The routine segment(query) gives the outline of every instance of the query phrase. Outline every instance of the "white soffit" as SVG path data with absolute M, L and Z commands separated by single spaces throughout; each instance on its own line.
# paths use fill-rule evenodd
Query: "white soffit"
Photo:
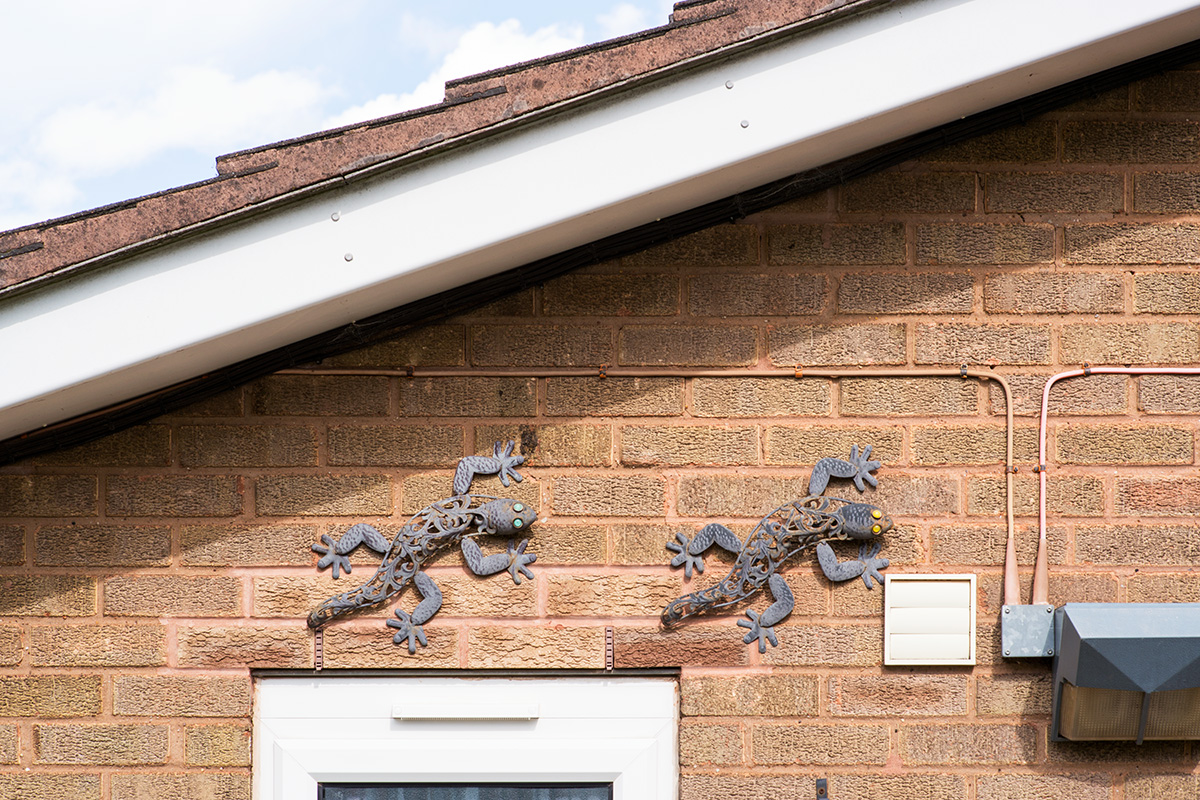
M 662 82 L 606 98 L 414 163 L 377 179 L 358 181 L 261 216 L 19 295 L 0 304 L 0 440 L 145 393 L 399 305 L 838 159 L 1200 37 L 1200 7 L 1192 0 L 915 0 L 899 2 L 725 59 L 699 59 L 697 68 Z

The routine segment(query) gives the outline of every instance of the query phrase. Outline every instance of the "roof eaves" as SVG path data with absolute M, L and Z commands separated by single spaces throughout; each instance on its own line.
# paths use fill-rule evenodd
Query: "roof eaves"
M 0 288 L 0 301 L 64 280 L 69 280 L 87 272 L 176 240 L 196 235 L 312 196 L 332 187 L 377 176 L 435 155 L 443 155 L 456 149 L 569 112 L 586 105 L 717 62 L 856 16 L 906 0 L 850 0 L 843 4 L 826 7 L 805 18 L 747 36 L 708 51 L 687 57 L 647 72 L 620 79 L 614 82 L 478 128 L 321 179 L 196 222 L 160 233 Z M 272 168 L 269 163 L 160 193 L 167 195 Z M 66 217 L 59 221 L 82 219 L 100 214 L 101 208 Z M 419 109 L 399 116 L 433 113 L 447 104 Z M 108 208 L 122 208 L 138 201 L 127 201 Z M 359 124 L 343 130 L 359 129 L 366 126 Z M 47 228 L 50 223 L 43 223 L 33 228 Z M 468 100 L 462 99 L 452 103 L 456 105 Z M 257 149 L 238 153 L 261 152 Z

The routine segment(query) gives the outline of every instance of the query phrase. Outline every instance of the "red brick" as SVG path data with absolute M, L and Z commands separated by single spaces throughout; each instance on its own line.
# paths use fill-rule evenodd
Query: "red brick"
M 324 363 L 334 367 L 396 369 L 411 366 L 459 366 L 464 364 L 464 328 L 460 325 L 433 325 L 424 327 L 397 337 L 327 359 Z
M 888 472 L 885 479 L 880 479 L 878 489 L 864 496 L 863 500 L 881 507 L 893 516 L 912 515 L 954 514 L 958 512 L 960 488 L 957 479 L 941 475 L 917 473 L 912 474 Z
M 5 509 L 6 514 L 13 517 L 25 517 L 95 516 L 97 512 L 97 481 L 95 477 L 66 475 L 0 475 L 0 508 Z
M 968 686 L 966 676 L 905 674 L 874 676 L 842 676 L 829 678 L 829 693 L 830 711 L 834 717 L 915 716 L 964 716 L 967 712 Z
M 327 460 L 330 465 L 412 467 L 453 466 L 465 454 L 463 446 L 463 431 L 460 427 L 405 425 L 392 424 L 384 426 L 336 426 L 330 428 Z
M 1129 800 L 1190 800 L 1200 795 L 1200 776 L 1194 775 L 1162 774 L 1148 774 L 1144 775 L 1132 774 L 1125 779 L 1125 797 Z
M 165 425 L 142 425 L 108 435 L 87 444 L 35 457 L 31 463 L 61 466 L 114 466 L 145 467 L 170 465 L 171 429 Z
M 1182 566 L 1194 564 L 1199 546 L 1194 526 L 1174 524 L 1158 525 L 1077 525 L 1075 540 L 1076 561 L 1080 563 L 1123 565 L 1129 564 Z
M 35 540 L 35 564 L 49 566 L 166 566 L 170 561 L 171 539 L 170 528 L 162 526 L 93 525 L 69 525 L 37 528 Z
M 186 677 L 138 675 L 120 675 L 113 678 L 113 712 L 120 716 L 219 717 L 244 717 L 250 714 L 251 686 L 249 678 Z
M 68 575 L 0 575 L 0 616 L 28 616 L 47 617 L 90 616 L 96 613 L 96 578 Z
M 250 766 L 251 758 L 250 747 L 251 735 L 249 727 L 242 725 L 193 725 L 185 727 L 185 763 L 189 765 L 226 767 L 237 766 Z
M 622 464 L 639 466 L 650 465 L 736 465 L 758 463 L 758 430 L 753 427 L 681 426 L 663 426 L 655 427 L 629 426 L 621 429 L 621 444 L 620 459 Z
M 715 774 L 681 774 L 680 800 L 711 800 L 716 797 L 731 800 L 793 800 L 806 797 L 813 793 L 814 779 L 813 774 L 744 772 L 724 770 Z M 967 779 L 962 776 L 925 774 L 891 775 L 844 773 L 829 776 L 828 796 L 846 800 L 967 800 Z
M 935 162 L 959 162 L 973 164 L 980 162 L 1014 162 L 1019 164 L 1055 161 L 1057 153 L 1057 124 L 1054 120 L 1039 118 L 1017 125 L 1008 126 L 993 132 L 972 137 L 964 141 L 936 149 L 922 156 L 923 160 Z
M 68 773 L 23 773 L 0 773 L 0 796 L 14 800 L 62 800 L 66 798 L 73 800 L 101 800 L 101 780 L 99 775 Z
M 175 774 L 165 773 L 139 774 L 117 773 L 112 776 L 112 800 L 244 800 L 251 792 L 248 774 L 208 772 Z
M 1118 478 L 1116 485 L 1115 509 L 1117 514 L 1129 516 L 1182 516 L 1193 517 L 1200 514 L 1200 479 L 1182 477 L 1150 479 Z
M 657 616 L 665 605 L 682 594 L 682 579 L 676 576 L 614 575 L 591 576 L 550 574 L 546 578 L 548 589 L 547 613 L 551 616 L 593 616 L 602 617 Z
M 168 728 L 161 725 L 64 725 L 34 725 L 33 730 L 35 763 L 67 765 L 140 765 L 165 764 L 168 759 Z
M 868 273 L 847 275 L 842 278 L 838 292 L 837 307 L 841 314 L 940 314 L 970 313 L 974 306 L 974 278 L 968 274 L 937 273 L 931 274 L 885 274 Z
M 1195 213 L 1200 207 L 1200 174 L 1192 172 L 1150 172 L 1134 174 L 1133 210 L 1138 212 L 1164 214 L 1186 214 Z
M 933 552 L 932 562 L 941 565 L 969 565 L 994 566 L 1002 563 L 1005 557 L 1007 538 L 1007 526 L 953 523 L 944 525 L 934 525 L 930 530 Z M 1014 536 L 1019 563 L 1032 564 L 1035 558 L 1038 535 L 1036 526 L 1018 526 Z M 1049 551 L 1047 555 L 1051 564 L 1061 564 L 1065 562 L 1067 532 L 1065 528 L 1051 526 L 1048 532 Z
M 1068 162 L 1083 162 L 1121 164 L 1130 163 L 1186 163 L 1200 160 L 1200 127 L 1191 122 L 1082 120 L 1063 123 L 1063 161 Z
M 989 675 L 976 678 L 976 710 L 978 714 L 988 716 L 1041 716 L 1051 714 L 1051 682 L 1049 674 L 1028 673 Z
M 682 411 L 683 395 L 683 380 L 671 378 L 551 378 L 546 380 L 546 415 L 554 417 L 619 416 L 674 416 Z
M 881 224 L 839 225 L 790 225 L 772 226 L 767 229 L 768 258 L 770 264 L 807 264 L 832 265 L 903 264 L 905 258 L 904 225 L 896 223 Z
M 1191 426 L 1184 426 L 1141 423 L 1136 425 L 1095 425 L 1067 424 L 1054 429 L 1054 457 L 1059 463 L 1074 464 L 1189 464 L 1193 462 L 1194 451 L 1193 430 Z
M 19 628 L 10 626 L 0 626 L 0 666 L 15 666 L 20 664 L 23 652 L 21 632 Z
M 883 764 L 887 760 L 889 747 L 887 726 L 873 725 L 836 725 L 807 723 L 802 725 L 755 725 L 751 733 L 751 757 L 753 764 L 788 765 L 799 763 L 810 765 L 850 765 Z
M 228 617 L 241 615 L 241 582 L 239 578 L 223 576 L 189 577 L 170 575 L 111 576 L 105 583 L 104 613 L 108 616 L 189 617 Z
M 842 209 L 849 212 L 882 212 L 887 214 L 908 213 L 966 213 L 975 211 L 975 175 L 967 173 L 933 172 L 920 173 L 891 171 L 878 173 L 851 181 L 841 188 Z
M 712 676 L 684 677 L 681 686 L 681 715 L 686 716 L 730 716 L 785 717 L 815 715 L 818 710 L 818 678 L 811 675 L 776 674 L 747 676 Z
M 827 416 L 830 411 L 831 383 L 827 380 L 817 378 L 807 379 L 782 378 L 695 378 L 692 385 L 692 413 L 699 417 L 763 417 L 786 416 Z
M 990 212 L 1025 213 L 1116 213 L 1124 210 L 1124 183 L 1122 175 L 1107 173 L 1006 173 L 989 174 L 985 180 L 985 209 Z
M 15 525 L 0 525 L 0 565 L 19 565 L 24 564 L 26 559 L 25 530 L 23 526 Z
M 1051 389 L 1049 410 L 1053 416 L 1102 414 L 1124 414 L 1128 407 L 1128 378 L 1121 375 L 1092 374 L 1092 376 L 1057 381 Z M 1012 393 L 1015 416 L 1037 416 L 1040 412 L 1043 390 L 1049 375 L 1006 376 Z M 1003 396 L 997 384 L 989 381 L 987 385 L 992 413 L 1001 416 L 1005 410 Z
M 1193 603 L 1200 602 L 1200 576 L 1192 572 L 1186 573 L 1168 573 L 1140 574 L 1127 579 L 1127 598 L 1128 602 L 1147 603 Z
M 310 634 L 306 628 L 293 627 L 229 626 L 181 626 L 178 630 L 178 667 L 236 668 L 311 668 L 313 648 Z
M 904 324 L 890 324 L 773 326 L 768 329 L 769 358 L 776 365 L 809 367 L 851 365 L 872 365 L 903 364 L 906 360 L 906 328 Z
M 451 474 L 424 473 L 407 476 L 403 481 L 401 488 L 403 500 L 400 511 L 406 515 L 414 515 L 431 503 L 447 498 L 453 494 Z M 540 482 L 527 474 L 521 483 L 512 482 L 505 488 L 495 476 L 476 476 L 471 486 L 471 491 L 476 494 L 504 497 L 520 501 L 536 509 L 543 509 Z
M 313 554 L 309 547 L 320 540 L 315 526 L 290 524 L 245 526 L 228 525 L 186 525 L 181 527 L 182 564 L 192 566 L 307 565 L 313 563 Z
M 1067 225 L 1064 234 L 1064 262 L 1069 263 L 1092 264 L 1156 264 L 1161 263 L 1194 264 L 1200 263 L 1200 251 L 1194 246 L 1200 231 L 1200 225 L 1192 223 L 1165 223 L 1159 224 L 1141 222 L 1137 223 L 1123 223 Z
M 534 289 L 512 291 L 506 295 L 501 296 L 473 309 L 470 313 L 472 319 L 477 319 L 481 317 L 531 317 L 535 315 L 534 302 Z
M 1025 324 L 984 324 L 935 323 L 916 325 L 916 363 L 923 364 L 979 365 L 984 364 L 1050 364 L 1051 329 L 1049 325 Z
M 642 516 L 657 517 L 664 513 L 665 490 L 662 479 L 643 475 L 574 475 L 555 478 L 553 487 L 554 513 L 568 516 Z
M 1200 311 L 1200 280 L 1196 274 L 1191 272 L 1159 272 L 1138 274 L 1134 276 L 1134 307 L 1136 313 L 1155 314 L 1194 314 Z
M 978 800 L 1029 800 L 1033 798 L 1044 798 L 1051 800 L 1058 798 L 1070 798 L 1074 800 L 1110 800 L 1114 779 L 1110 774 L 1079 775 L 1052 775 L 1004 774 L 1000 775 L 981 775 L 978 779 Z
M 593 324 L 577 325 L 473 325 L 470 332 L 471 363 L 478 366 L 584 366 L 613 363 L 613 336 L 611 328 Z
M 516 441 L 516 452 L 522 455 L 529 466 L 609 466 L 612 462 L 612 431 L 608 425 L 482 425 L 476 427 L 475 438 L 478 444 L 476 450 L 482 454 L 490 454 L 494 442 Z
M 722 765 L 740 765 L 743 761 L 741 728 L 736 725 L 716 725 L 702 720 L 684 720 L 679 727 L 679 740 L 680 764 L 687 766 Z
M 158 625 L 60 625 L 48 627 L 40 626 L 32 628 L 30 633 L 32 665 L 36 667 L 121 667 L 165 665 L 165 628 Z
M 317 464 L 317 437 L 314 428 L 295 426 L 256 426 L 242 425 L 230 426 L 205 425 L 201 426 L 179 426 L 180 464 L 185 467 L 230 467 L 313 466 Z
M 1200 375 L 1144 375 L 1138 378 L 1138 409 L 1150 414 L 1189 414 L 1200 413 Z
M 975 464 L 1001 464 L 1005 462 L 1007 447 L 1007 430 L 1000 426 L 934 424 L 926 426 L 914 426 L 911 433 L 911 462 L 915 465 Z M 1018 462 L 1036 461 L 1038 452 L 1037 429 L 1030 427 L 1014 429 L 1014 460 Z
M 1134 109 L 1138 111 L 1191 111 L 1200 110 L 1200 83 L 1193 68 L 1166 71 L 1133 83 L 1134 93 Z
M 1060 742 L 1048 741 L 1046 760 L 1051 765 L 1061 764 L 1066 765 L 1091 764 L 1100 769 L 1109 769 L 1119 763 L 1132 765 L 1131 773 L 1153 763 L 1180 763 L 1185 761 L 1185 743 L 1161 741 L 1145 742 L 1141 745 L 1131 742 Z M 1158 795 L 1155 800 L 1162 800 L 1162 795 Z
M 96 716 L 101 711 L 101 685 L 99 676 L 75 675 L 52 675 L 41 674 L 32 676 L 0 677 L 0 717 L 29 717 L 50 718 Z
M 666 316 L 678 314 L 680 305 L 679 278 L 673 275 L 655 274 L 577 274 L 564 275 L 547 282 L 542 287 L 543 313 L 548 316 Z
M 462 417 L 488 417 L 531 416 L 536 413 L 535 380 L 522 378 L 463 377 L 459 378 L 423 378 L 403 379 L 400 384 L 400 408 L 405 417 L 439 416 Z
M 988 313 L 1042 314 L 1091 313 L 1121 313 L 1124 309 L 1124 289 L 1122 277 L 1107 273 L 1067 272 L 1039 272 L 989 274 L 985 280 L 984 307 Z
M 1053 475 L 1047 479 L 1047 507 L 1050 514 L 1066 516 L 1099 516 L 1104 514 L 1104 493 L 1102 480 L 1089 476 Z M 967 483 L 967 514 L 972 515 L 996 515 L 1004 513 L 1006 480 L 1002 477 L 970 476 Z M 1025 475 L 1022 468 L 1022 474 L 1014 480 L 1014 513 L 1019 516 L 1037 516 L 1039 478 Z
M 689 624 L 667 631 L 658 626 L 648 627 L 634 627 L 618 626 L 614 627 L 615 667 L 623 669 L 689 666 L 739 666 L 748 663 L 748 648 L 741 644 L 741 636 L 728 630 L 729 623 L 723 621 L 719 624 Z
M 456 629 L 439 626 L 437 619 L 425 628 L 428 646 L 420 649 L 417 655 L 409 655 L 406 646 L 396 645 L 381 619 L 374 618 L 355 624 L 337 624 L 327 628 L 324 637 L 325 668 L 359 669 L 376 668 L 390 669 L 405 668 L 434 669 L 459 669 L 459 633 Z
M 688 307 L 691 315 L 716 317 L 773 315 L 790 316 L 814 315 L 821 312 L 827 306 L 827 281 L 824 275 L 807 273 L 745 274 L 738 272 L 694 275 L 688 279 Z
M 681 477 L 677 500 L 677 511 L 682 516 L 702 518 L 721 517 L 761 517 L 783 503 L 807 495 L 807 478 L 798 476 L 761 475 L 763 476 L 726 474 Z
M 257 415 L 278 416 L 381 416 L 388 414 L 389 398 L 389 379 L 381 376 L 334 376 L 276 375 L 265 378 L 252 386 L 253 405 L 252 412 Z
M 1080 324 L 1063 326 L 1061 333 L 1060 358 L 1070 363 L 1117 364 L 1186 364 L 1200 361 L 1200 328 L 1191 323 L 1152 323 L 1148 324 Z
M 14 725 L 0 725 L 0 764 L 13 764 L 18 763 L 18 755 L 20 746 L 18 726 Z
M 233 516 L 242 513 L 242 488 L 238 478 L 218 475 L 150 475 L 137 476 L 113 475 L 107 479 L 106 508 L 108 515 L 141 517 L 152 516 L 191 517 L 214 516 Z
M 778 648 L 770 648 L 762 657 L 763 662 L 776 666 L 816 666 L 861 667 L 878 665 L 882 659 L 882 628 L 877 618 L 869 624 L 817 625 L 801 621 L 793 623 L 790 619 L 775 628 L 780 643 Z M 740 647 L 742 628 L 735 628 L 727 633 L 730 647 Z M 860 583 L 853 590 L 867 592 Z M 732 620 L 727 623 L 732 629 Z
M 601 564 L 607 562 L 607 538 L 605 528 L 597 525 L 553 525 L 540 523 L 532 529 L 535 544 L 530 546 L 537 552 L 539 564 Z
M 245 409 L 243 388 L 238 387 L 192 403 L 177 411 L 171 416 L 184 417 L 240 417 L 244 415 Z
M 782 426 L 769 426 L 765 431 L 765 463 L 776 465 L 813 465 L 822 458 L 830 456 L 841 458 L 848 456 L 853 445 L 865 446 L 869 444 L 872 448 L 870 458 L 888 464 L 894 464 L 899 460 L 902 443 L 902 431 L 891 427 L 847 427 Z
M 756 226 L 740 224 L 717 225 L 625 257 L 622 262 L 627 265 L 648 266 L 663 265 L 744 266 L 758 264 L 758 231 Z
M 622 565 L 634 565 L 649 564 L 660 565 L 669 561 L 670 552 L 665 547 L 666 543 L 674 540 L 674 532 L 684 526 L 641 524 L 612 525 L 612 546 L 611 563 Z
M 845 378 L 841 380 L 841 399 L 839 411 L 843 416 L 909 416 L 977 414 L 979 409 L 978 385 L 975 381 L 958 378 L 928 378 L 884 377 L 880 378 Z
M 917 225 L 916 242 L 916 263 L 920 265 L 953 264 L 1030 264 L 1050 262 L 1053 257 L 1053 228 L 1047 225 L 959 224 Z
M 539 627 L 473 627 L 468 634 L 467 667 L 475 669 L 596 669 L 604 666 L 604 627 Z
M 751 326 L 638 326 L 630 325 L 621 327 L 618 339 L 619 363 L 629 365 L 737 366 L 751 366 L 757 359 L 756 330 Z
M 378 475 L 344 476 L 340 475 L 312 476 L 264 476 L 257 480 L 255 502 L 256 513 L 265 516 L 317 516 L 386 515 L 392 512 L 392 487 L 390 477 Z
M 1036 759 L 1037 741 L 1037 729 L 1032 726 L 963 724 L 941 725 L 923 723 L 903 726 L 900 731 L 900 758 L 905 765 L 982 765 L 986 764 L 1009 765 L 1034 763 Z

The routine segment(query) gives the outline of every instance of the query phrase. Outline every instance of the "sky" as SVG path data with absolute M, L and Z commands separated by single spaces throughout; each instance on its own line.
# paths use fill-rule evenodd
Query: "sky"
M 175 0 L 39 0 L 30 4 L 7 0 L 3 6 L 6 34 L 0 62 L 4 77 L 0 90 L 0 231 L 214 177 L 218 155 L 442 101 L 445 81 L 667 23 L 672 0 L 257 0 L 182 2 Z

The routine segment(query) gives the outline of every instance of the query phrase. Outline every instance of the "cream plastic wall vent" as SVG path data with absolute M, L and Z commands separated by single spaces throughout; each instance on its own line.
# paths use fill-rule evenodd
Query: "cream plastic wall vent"
M 975 576 L 971 574 L 887 575 L 885 581 L 884 606 L 884 665 L 973 665 L 975 661 Z

